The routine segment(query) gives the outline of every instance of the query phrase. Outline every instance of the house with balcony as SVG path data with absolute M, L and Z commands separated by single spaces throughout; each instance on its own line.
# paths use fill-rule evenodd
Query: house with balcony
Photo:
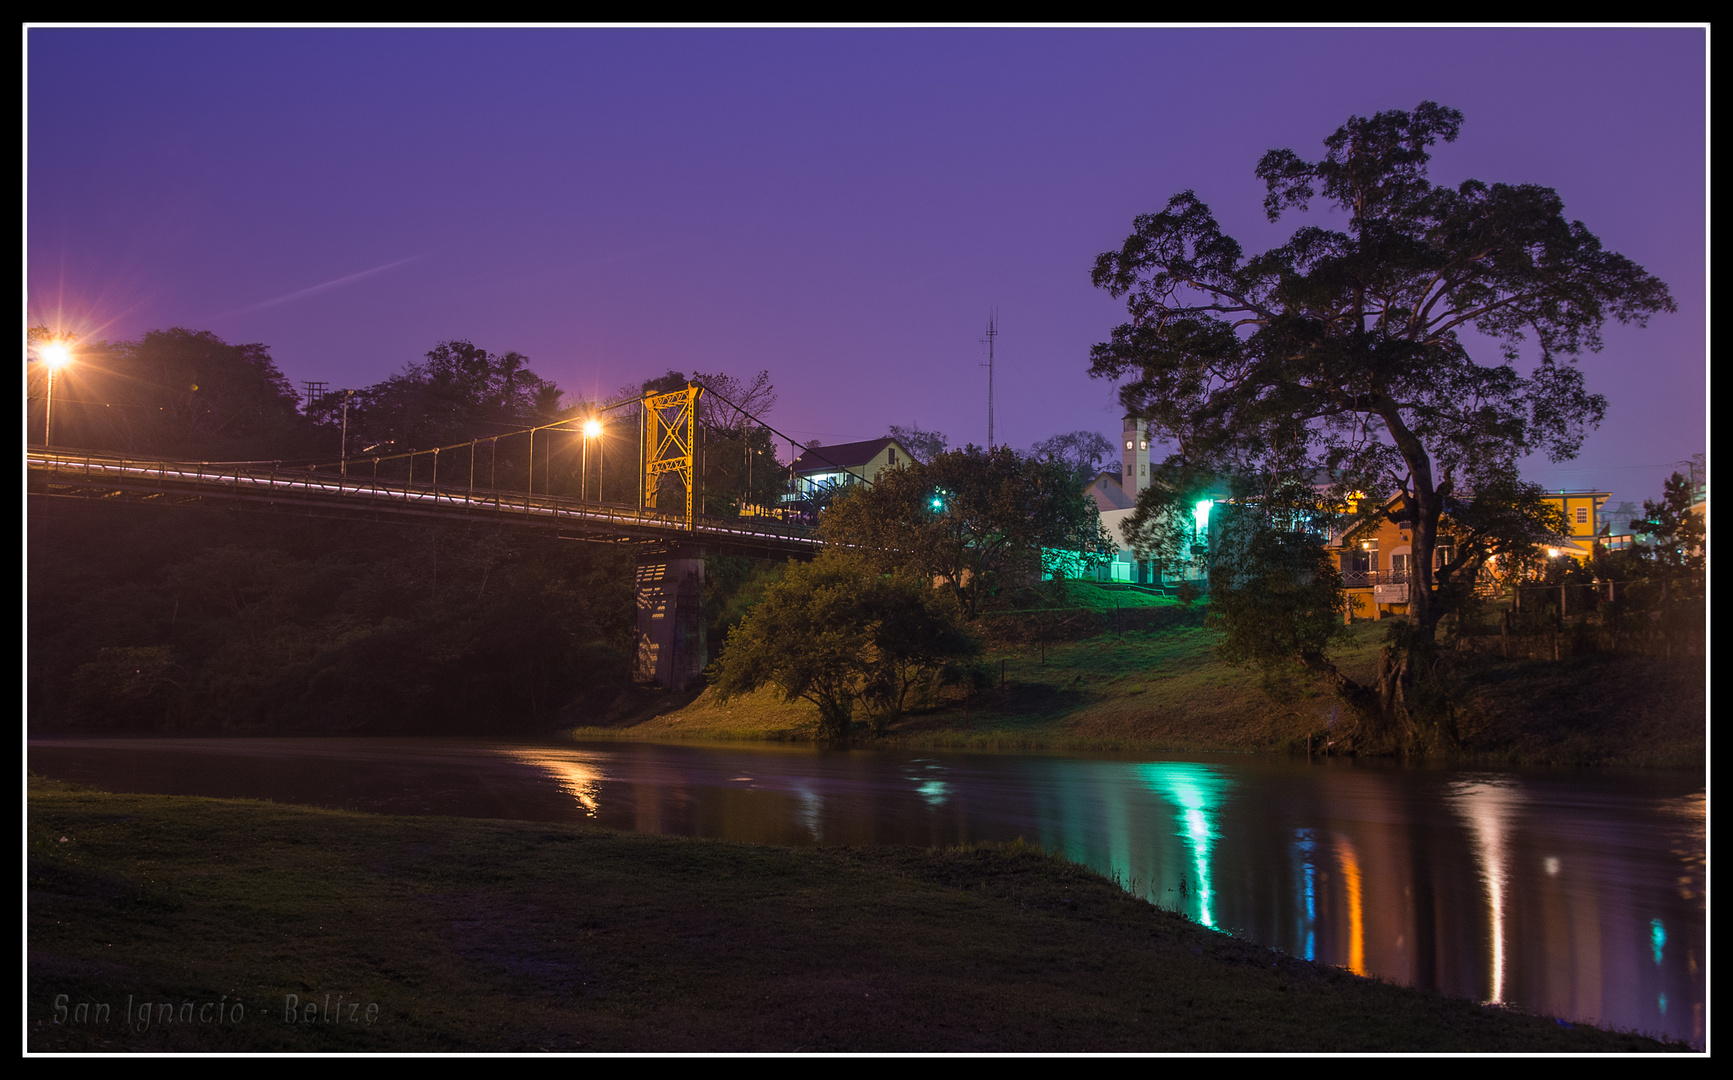
M 1379 618 L 1407 612 L 1413 575 L 1412 530 L 1406 523 L 1391 521 L 1386 513 L 1357 522 L 1330 538 L 1328 545 L 1338 561 L 1349 603 L 1347 618 Z M 1593 558 L 1598 513 L 1611 493 L 1598 491 L 1561 491 L 1542 495 L 1565 514 L 1566 532 L 1553 538 L 1544 551 L 1550 557 L 1567 556 L 1581 563 Z M 1442 567 L 1455 553 L 1449 536 L 1441 530 L 1433 554 L 1433 570 Z M 1395 496 L 1383 507 L 1387 512 L 1396 505 Z
M 1405 524 L 1389 520 L 1385 513 L 1367 520 L 1357 521 L 1342 532 L 1331 536 L 1327 546 L 1337 559 L 1348 603 L 1345 619 L 1362 618 L 1382 619 L 1388 615 L 1407 613 L 1413 564 L 1412 529 Z M 1452 556 L 1447 540 L 1441 536 L 1434 554 L 1434 568 L 1441 565 Z M 1387 511 L 1393 508 L 1397 501 L 1394 497 L 1383 507 Z

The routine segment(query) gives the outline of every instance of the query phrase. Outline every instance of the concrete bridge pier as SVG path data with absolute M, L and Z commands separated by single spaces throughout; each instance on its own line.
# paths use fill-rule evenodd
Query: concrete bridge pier
M 694 546 L 656 548 L 638 554 L 634 581 L 638 631 L 633 676 L 640 682 L 655 682 L 675 690 L 684 689 L 700 674 L 708 662 L 705 623 L 702 610 L 704 575 L 703 550 Z

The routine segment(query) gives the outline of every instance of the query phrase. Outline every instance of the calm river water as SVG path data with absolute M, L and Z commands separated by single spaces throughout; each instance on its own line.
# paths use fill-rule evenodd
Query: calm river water
M 1042 755 L 356 738 L 348 739 L 92 739 L 31 741 L 28 767 L 37 773 L 118 791 L 249 797 L 379 812 L 589 822 L 616 828 L 788 845 L 948 844 L 1022 837 L 1115 876 L 1130 891 L 1212 927 L 1363 974 L 1572 1019 L 1673 1036 L 1702 1046 L 1705 1021 L 1706 793 L 1703 773 L 1449 771 L 1239 755 L 1174 759 L 1095 755 Z

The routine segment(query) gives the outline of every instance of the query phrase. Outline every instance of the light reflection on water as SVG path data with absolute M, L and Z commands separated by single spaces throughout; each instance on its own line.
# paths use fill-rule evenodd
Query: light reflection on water
M 1702 1042 L 1705 1017 L 1706 804 L 1702 776 L 1673 773 L 1471 773 L 1223 756 L 1184 762 L 1083 755 L 1053 756 L 399 739 L 84 740 L 31 742 L 32 770 L 113 790 L 253 797 L 379 812 L 580 821 L 618 828 L 790 845 L 952 844 L 1022 837 L 1096 868 L 1151 902 L 1303 957 L 1446 993 Z
M 1448 790 L 1453 809 L 1468 823 L 1474 838 L 1480 879 L 1484 885 L 1489 928 L 1490 992 L 1486 999 L 1491 1003 L 1504 1003 L 1505 929 L 1505 897 L 1508 885 L 1507 839 L 1519 814 L 1522 794 L 1515 778 L 1502 776 L 1475 776 L 1450 782 Z
M 1212 911 L 1211 866 L 1212 847 L 1218 836 L 1216 821 L 1225 793 L 1232 783 L 1211 766 L 1193 762 L 1145 763 L 1137 767 L 1144 781 L 1173 807 L 1179 821 L 1178 833 L 1191 857 L 1192 879 L 1191 902 L 1180 909 L 1208 928 L 1216 926 Z

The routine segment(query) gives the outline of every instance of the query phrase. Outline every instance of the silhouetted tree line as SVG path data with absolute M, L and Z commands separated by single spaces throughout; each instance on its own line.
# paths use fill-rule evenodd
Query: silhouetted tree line
M 59 374 L 54 395 L 54 443 L 58 447 L 100 450 L 137 456 L 222 461 L 301 456 L 316 453 L 313 425 L 298 410 L 298 398 L 261 343 L 231 345 L 209 332 L 178 328 L 149 332 L 135 342 L 78 344 L 75 363 Z M 30 374 L 31 441 L 44 438 L 42 408 L 47 380 L 33 368 Z
M 249 513 L 39 500 L 29 508 L 28 723 L 33 730 L 100 729 L 205 732 L 256 731 L 466 733 L 541 730 L 575 722 L 571 709 L 603 704 L 628 683 L 633 614 L 630 555 L 615 549 L 481 527 L 402 526 Z
M 591 721 L 629 684 L 634 622 L 630 552 L 480 526 L 396 525 L 256 513 L 87 504 L 77 500 L 32 498 L 28 518 L 28 722 L 33 730 L 272 731 L 479 733 L 536 730 Z M 230 345 L 213 334 L 177 329 L 149 332 L 136 342 L 82 344 L 55 386 L 55 446 L 204 461 L 268 461 L 329 467 L 340 459 L 346 418 L 350 474 L 367 473 L 377 455 L 381 475 L 408 476 L 405 454 L 499 434 L 477 446 L 478 481 L 521 490 L 532 478 L 526 426 L 591 416 L 597 403 L 563 404 L 559 388 L 534 373 L 521 353 L 490 353 L 466 341 L 444 342 L 378 385 L 325 395 L 304 407 L 262 344 Z M 616 410 L 599 445 L 575 430 L 536 433 L 534 490 L 636 503 L 636 414 Z M 749 560 L 715 559 L 706 594 L 713 641 L 720 642 L 775 572 Z M 705 482 L 723 504 L 765 483 L 731 490 L 738 455 L 761 431 L 717 408 L 709 416 L 713 451 Z M 764 373 L 745 386 L 714 375 L 736 402 L 765 409 L 775 398 Z M 468 482 L 468 454 L 441 453 L 441 485 Z M 31 371 L 32 421 L 39 426 L 43 381 Z M 430 455 L 421 454 L 414 479 L 431 482 Z

